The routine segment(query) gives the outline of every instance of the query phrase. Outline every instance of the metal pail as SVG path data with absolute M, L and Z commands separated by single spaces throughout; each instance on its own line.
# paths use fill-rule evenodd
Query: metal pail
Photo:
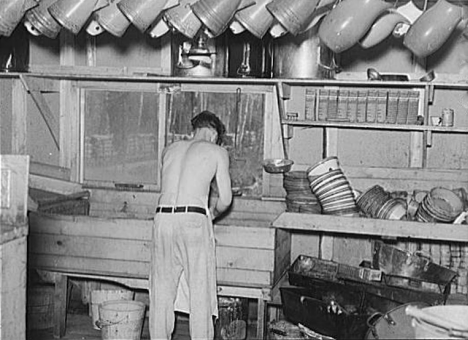
M 274 40 L 273 45 L 273 76 L 276 78 L 300 78 L 323 79 L 333 79 L 337 70 L 334 54 L 330 49 L 321 42 L 317 34 L 318 28 L 314 27 L 309 30 L 296 36 L 288 35 Z

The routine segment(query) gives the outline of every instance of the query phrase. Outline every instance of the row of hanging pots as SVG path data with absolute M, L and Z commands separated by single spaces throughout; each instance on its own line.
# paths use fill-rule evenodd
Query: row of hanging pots
M 62 27 L 76 34 L 86 25 L 88 34 L 96 35 L 106 31 L 120 38 L 132 23 L 142 32 L 148 32 L 153 37 L 158 37 L 173 29 L 192 39 L 203 28 L 210 37 L 217 37 L 229 27 L 235 33 L 240 33 L 246 30 L 261 40 L 268 31 L 275 39 L 289 32 L 293 36 L 297 36 L 314 27 L 318 28 L 317 34 L 321 41 L 334 53 L 341 53 L 359 42 L 363 48 L 369 48 L 379 43 L 391 34 L 400 37 L 404 36 L 403 43 L 416 57 L 424 57 L 438 50 L 452 33 L 463 18 L 463 8 L 445 0 L 439 0 L 425 11 L 420 10 L 412 1 L 400 6 L 383 0 L 38 0 L 5 0 L 0 3 L 0 35 L 9 36 L 24 15 L 26 26 L 31 34 L 55 38 Z

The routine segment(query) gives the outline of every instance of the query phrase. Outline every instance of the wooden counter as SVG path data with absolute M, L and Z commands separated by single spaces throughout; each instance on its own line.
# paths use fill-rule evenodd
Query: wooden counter
M 59 337 L 65 334 L 65 300 L 68 277 L 79 277 L 110 280 L 135 288 L 147 289 L 150 269 L 150 251 L 153 219 L 121 218 L 109 218 L 86 216 L 72 216 L 30 212 L 29 267 L 55 274 L 56 296 L 62 296 L 62 300 L 56 300 L 56 324 L 55 335 Z M 290 264 L 290 233 L 284 230 L 272 228 L 271 221 L 230 219 L 215 225 L 215 232 L 217 259 L 217 275 L 219 295 L 253 298 L 259 301 L 257 337 L 263 338 L 265 325 L 266 303 L 271 299 L 270 292 Z

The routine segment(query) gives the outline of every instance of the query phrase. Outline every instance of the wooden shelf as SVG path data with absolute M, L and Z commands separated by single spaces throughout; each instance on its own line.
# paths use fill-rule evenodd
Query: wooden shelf
M 430 131 L 444 133 L 468 133 L 468 128 L 440 127 L 436 126 L 418 125 L 394 124 L 370 123 L 359 123 L 319 121 L 291 120 L 283 119 L 282 124 L 286 125 L 306 127 L 336 127 L 340 128 L 363 129 L 386 130 L 393 130 L 416 131 Z
M 105 68 L 87 67 L 58 67 L 53 71 L 45 73 L 34 72 L 26 72 L 22 73 L 8 72 L 0 73 L 0 78 L 18 78 L 21 76 L 30 76 L 61 80 L 84 80 L 107 81 L 157 82 L 174 83 L 228 84 L 230 83 L 235 84 L 256 85 L 260 84 L 267 85 L 282 85 L 287 86 L 291 85 L 300 86 L 336 86 L 377 87 L 422 88 L 431 87 L 431 88 L 468 90 L 468 82 L 464 83 L 434 82 L 429 83 L 416 81 L 375 81 L 352 79 L 311 79 L 289 78 L 238 78 L 216 77 L 177 77 L 154 73 L 142 70 L 141 72 L 125 73 L 105 72 Z
M 348 234 L 377 236 L 387 238 L 403 238 L 420 239 L 441 240 L 461 242 L 468 242 L 468 225 L 461 225 L 434 223 L 428 223 L 404 221 L 386 220 L 366 218 L 311 214 L 285 212 L 281 214 L 273 221 L 272 225 L 276 228 L 301 231 L 309 231 L 322 232 L 336 234 Z

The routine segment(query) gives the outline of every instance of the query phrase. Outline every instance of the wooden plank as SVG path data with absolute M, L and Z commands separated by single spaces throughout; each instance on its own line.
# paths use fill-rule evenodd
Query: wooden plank
M 289 231 L 283 230 L 278 229 L 276 233 L 275 240 L 275 254 L 274 252 L 275 262 L 273 272 L 273 280 L 275 284 L 282 276 L 291 263 L 291 248 L 292 244 L 291 239 L 291 234 Z
M 33 188 L 57 193 L 66 195 L 75 193 L 83 191 L 82 185 L 78 183 L 60 180 L 58 179 L 35 175 L 36 174 L 29 174 L 29 186 Z
M 323 232 L 337 234 L 348 234 L 365 235 L 381 237 L 421 239 L 444 240 L 459 242 L 468 242 L 468 234 L 464 225 L 399 221 L 365 218 L 318 215 L 314 215 L 312 219 L 310 214 L 291 213 L 287 212 L 280 215 L 273 223 L 274 227 L 291 230 L 301 230 Z
M 150 270 L 150 263 L 148 262 L 109 260 L 104 261 L 100 259 L 73 257 L 52 255 L 33 254 L 35 255 L 28 257 L 28 262 L 30 267 L 48 271 L 68 272 L 77 273 L 101 275 L 134 278 L 148 278 Z
M 27 93 L 24 88 L 20 81 L 13 81 L 12 94 L 12 127 L 11 154 L 27 154 L 27 111 Z
M 117 261 L 121 260 L 124 261 L 128 260 L 140 262 L 149 262 L 151 241 L 129 240 L 110 238 L 102 238 L 98 237 L 56 235 L 44 234 L 36 234 L 30 236 L 29 247 L 29 251 L 36 255 L 43 254 L 60 256 L 64 256 L 72 258 L 91 258 L 95 260 L 104 262 L 108 260 Z
M 214 229 L 217 246 L 224 246 L 248 248 L 265 249 L 274 249 L 275 245 L 275 235 L 276 229 L 272 228 L 263 228 L 228 225 L 215 225 Z
M 71 170 L 68 168 L 48 164 L 37 162 L 31 161 L 30 164 L 30 174 L 34 174 L 36 175 L 55 178 L 63 180 L 68 181 L 70 180 L 70 176 Z
M 90 188 L 91 196 L 91 203 L 95 203 L 99 202 L 104 203 L 113 203 L 117 206 L 126 201 L 136 205 L 146 205 L 156 207 L 156 203 L 160 195 L 159 193 L 153 192 L 135 192 L 125 191 L 106 189 Z
M 438 169 L 408 168 L 392 168 L 370 167 L 356 167 L 342 166 L 344 172 L 354 189 L 363 190 L 377 184 L 384 186 L 386 190 L 405 190 L 412 193 L 415 189 L 422 190 L 429 190 L 436 186 L 441 186 L 452 189 L 468 186 L 468 176 L 466 171 L 462 170 Z M 305 170 L 311 165 L 299 164 L 296 169 Z
M 218 284 L 231 285 L 239 285 L 249 287 L 270 287 L 273 283 L 271 277 L 271 272 L 267 271 L 259 271 L 236 269 L 229 268 L 225 268 L 217 267 L 217 280 Z
M 326 128 L 324 134 L 325 145 L 323 157 L 338 156 L 338 138 L 339 132 L 337 128 Z M 330 260 L 333 258 L 334 250 L 335 246 L 339 248 L 339 240 L 337 245 L 335 245 L 335 241 L 333 236 L 329 235 L 322 235 L 320 242 L 320 258 Z
M 27 224 L 27 203 L 29 160 L 29 156 L 15 155 L 0 155 L 0 223 L 2 224 L 16 226 Z
M 79 105 L 79 97 L 77 88 L 73 86 L 71 81 L 61 80 L 60 84 L 60 154 L 59 161 L 61 166 L 72 169 L 70 180 L 78 181 L 78 168 L 79 170 L 78 162 L 80 134 Z
M 111 219 L 82 216 L 74 216 L 47 214 L 36 212 L 31 212 L 29 217 L 30 231 L 31 234 L 39 234 L 77 236 L 85 236 L 101 238 L 116 239 L 133 240 L 150 241 L 152 236 L 152 230 L 153 220 L 123 219 Z
M 26 284 L 27 270 L 26 265 L 27 239 L 25 236 L 0 245 L 0 310 L 2 311 L 0 314 L 0 339 L 8 340 L 11 339 L 26 340 Z
M 273 87 L 266 85 L 257 85 L 251 84 L 247 85 L 231 84 L 204 84 L 201 89 L 200 84 L 186 83 L 181 83 L 181 91 L 188 92 L 195 92 L 218 93 L 235 93 L 237 89 L 240 85 L 242 89 L 242 93 L 260 93 L 271 92 Z
M 60 130 L 59 122 L 55 114 L 51 110 L 43 95 L 41 91 L 37 91 L 31 90 L 30 82 L 34 82 L 33 78 L 25 75 L 20 75 L 20 79 L 28 93 L 30 94 L 39 112 L 43 118 L 46 125 L 49 131 L 58 150 L 60 150 L 59 135 L 59 128 Z
M 68 300 L 68 277 L 61 275 L 55 278 L 54 301 L 54 329 L 53 333 L 55 338 L 60 338 L 65 335 L 66 323 L 67 308 Z
M 216 246 L 216 259 L 217 267 L 252 270 L 255 271 L 274 271 L 274 250 L 257 249 L 249 248 L 230 247 Z

